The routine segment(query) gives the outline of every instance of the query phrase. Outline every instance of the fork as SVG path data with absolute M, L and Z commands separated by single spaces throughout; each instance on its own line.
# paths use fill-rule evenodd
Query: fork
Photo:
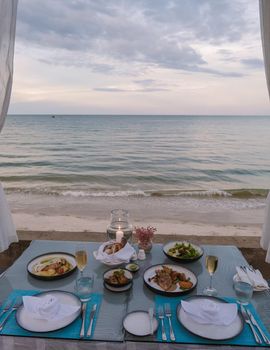
M 162 339 L 163 341 L 167 341 L 167 338 L 164 325 L 164 315 L 162 306 L 159 306 L 158 309 L 158 316 L 161 322 L 162 330 Z
M 171 312 L 171 308 L 169 303 L 165 303 L 164 307 L 165 311 L 165 316 L 168 318 L 170 330 L 170 337 L 171 341 L 175 341 L 175 337 L 171 321 L 171 316 L 172 316 Z
M 13 300 L 9 300 L 9 302 L 8 300 L 0 314 L 0 318 L 10 309 L 13 302 Z
M 2 331 L 4 326 L 6 323 L 8 319 L 14 311 L 15 311 L 21 306 L 22 302 L 22 297 L 16 297 L 14 305 L 9 309 L 5 317 L 0 324 L 0 331 Z

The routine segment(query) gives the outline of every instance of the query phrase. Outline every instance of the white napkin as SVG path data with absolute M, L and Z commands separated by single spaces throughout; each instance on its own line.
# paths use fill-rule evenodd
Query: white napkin
M 258 269 L 254 271 L 250 271 L 247 267 L 246 271 L 237 266 L 236 268 L 237 274 L 240 280 L 244 282 L 246 282 L 250 284 L 255 288 L 258 290 L 262 290 L 269 289 L 268 283 L 267 282 L 263 277 L 261 273 Z
M 231 324 L 235 319 L 237 315 L 238 309 L 237 304 L 233 303 L 217 303 L 213 301 L 206 299 L 202 299 L 201 301 L 193 302 L 181 301 L 181 304 L 185 312 L 188 313 L 191 318 L 198 323 L 203 324 L 225 325 L 226 326 Z
M 74 306 L 66 304 L 61 304 L 55 296 L 49 294 L 42 298 L 31 296 L 23 296 L 23 300 L 24 308 L 30 313 L 34 319 L 50 320 L 59 320 L 64 318 L 70 316 L 78 311 L 80 307 L 78 306 Z
M 110 241 L 102 244 L 99 248 L 95 255 L 96 260 L 98 260 L 108 264 L 110 263 L 115 264 L 128 263 L 135 252 L 135 249 L 127 242 L 125 246 L 117 252 L 113 254 L 108 254 L 104 252 L 104 248 L 109 244 L 114 243 L 114 241 Z

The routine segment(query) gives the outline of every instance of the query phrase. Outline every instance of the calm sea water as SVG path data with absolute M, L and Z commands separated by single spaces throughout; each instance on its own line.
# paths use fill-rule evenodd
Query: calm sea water
M 8 116 L 0 138 L 0 179 L 8 193 L 19 192 L 49 195 L 85 197 L 90 196 L 224 196 L 240 197 L 265 196 L 270 186 L 270 117 L 202 116 L 72 116 L 31 115 L 22 116 Z

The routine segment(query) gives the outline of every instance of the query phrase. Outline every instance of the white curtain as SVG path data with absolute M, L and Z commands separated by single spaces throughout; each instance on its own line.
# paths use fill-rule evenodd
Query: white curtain
M 269 96 L 270 96 L 270 0 L 260 0 L 259 4 L 260 8 L 260 14 L 261 32 L 264 61 L 266 78 Z M 266 258 L 266 262 L 270 263 L 270 191 L 269 193 L 266 202 L 265 218 L 263 228 L 262 235 L 260 243 L 263 249 L 267 250 Z
M 14 44 L 16 24 L 17 4 L 18 0 L 0 0 L 0 132 L 2 130 L 9 105 L 12 84 L 13 70 Z M 0 252 L 6 250 L 12 242 L 18 241 L 18 239 L 11 215 L 2 186 L 0 185 Z

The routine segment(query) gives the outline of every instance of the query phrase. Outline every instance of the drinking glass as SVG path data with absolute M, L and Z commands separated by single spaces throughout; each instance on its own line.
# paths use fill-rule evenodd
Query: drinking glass
M 206 267 L 210 275 L 210 283 L 209 287 L 205 288 L 203 291 L 203 293 L 204 295 L 213 296 L 217 295 L 217 291 L 212 285 L 212 278 L 217 268 L 218 264 L 218 256 L 208 255 L 206 257 Z
M 81 278 L 83 275 L 83 271 L 85 268 L 87 264 L 87 252 L 84 245 L 82 244 L 78 244 L 76 247 L 75 253 L 76 263 L 77 261 L 77 266 L 80 271 Z
M 83 276 L 76 280 L 75 290 L 77 294 L 83 303 L 84 302 L 88 301 L 91 299 L 91 295 L 94 283 L 94 275 L 91 273 L 87 273 L 87 275 Z
M 237 301 L 239 304 L 246 305 L 249 303 L 252 297 L 253 293 L 253 286 L 250 284 L 245 282 L 239 281 L 238 281 L 234 283 L 234 287 L 237 298 Z

